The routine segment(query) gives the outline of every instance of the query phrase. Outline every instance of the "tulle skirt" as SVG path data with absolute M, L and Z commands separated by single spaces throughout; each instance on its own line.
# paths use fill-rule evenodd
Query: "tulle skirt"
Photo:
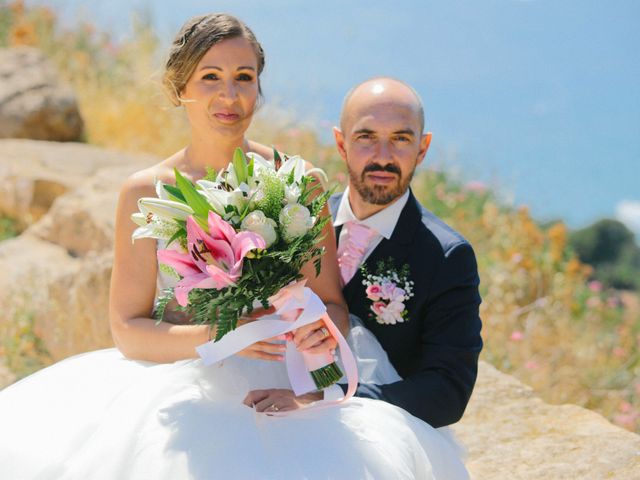
M 117 349 L 107 349 L 73 356 L 32 375 L 0 392 L 0 479 L 7 479 L 297 479 L 468 479 L 461 450 L 447 429 L 435 429 L 399 408 L 381 401 L 353 398 L 336 407 L 307 411 L 299 410 L 286 417 L 276 417 L 258 413 L 241 403 L 249 390 L 265 388 L 289 388 L 284 364 L 234 357 L 206 368 L 198 359 L 162 364 L 128 360 Z M 358 357 L 361 381 L 388 383 L 399 378 L 372 334 L 359 324 L 352 329 L 349 341 Z

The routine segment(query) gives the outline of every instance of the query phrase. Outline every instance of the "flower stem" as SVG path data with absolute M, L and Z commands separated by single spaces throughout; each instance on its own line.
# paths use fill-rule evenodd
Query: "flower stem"
M 334 362 L 321 368 L 310 372 L 311 375 L 318 390 L 321 390 L 330 386 L 336 383 L 343 375 L 343 373 L 335 362 Z

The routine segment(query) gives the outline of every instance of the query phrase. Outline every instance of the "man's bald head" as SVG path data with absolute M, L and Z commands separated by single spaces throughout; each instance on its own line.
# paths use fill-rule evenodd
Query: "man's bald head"
M 352 124 L 355 117 L 362 106 L 370 106 L 377 103 L 382 104 L 399 105 L 403 105 L 415 111 L 420 126 L 420 130 L 419 134 L 422 134 L 425 125 L 424 110 L 421 99 L 417 92 L 409 85 L 399 80 L 388 77 L 377 77 L 365 81 L 352 88 L 347 94 L 344 99 L 340 118 L 340 127 L 343 132 Z

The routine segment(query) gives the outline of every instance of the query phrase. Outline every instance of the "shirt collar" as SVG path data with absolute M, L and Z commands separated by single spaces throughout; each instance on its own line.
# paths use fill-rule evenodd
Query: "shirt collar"
M 344 192 L 340 202 L 334 223 L 336 227 L 352 221 L 362 224 L 374 230 L 387 239 L 391 237 L 395 228 L 401 213 L 409 198 L 410 193 L 409 189 L 400 197 L 390 205 L 373 215 L 363 220 L 358 220 L 351 208 L 349 200 L 349 188 L 348 185 Z

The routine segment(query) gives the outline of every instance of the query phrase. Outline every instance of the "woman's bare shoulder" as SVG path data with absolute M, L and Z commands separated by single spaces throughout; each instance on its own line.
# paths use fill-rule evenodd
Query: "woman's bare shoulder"
M 132 196 L 136 198 L 143 196 L 155 196 L 155 184 L 159 181 L 166 183 L 175 183 L 174 168 L 181 156 L 181 152 L 175 154 L 159 163 L 135 172 L 126 178 L 121 188 L 121 196 L 127 197 Z

